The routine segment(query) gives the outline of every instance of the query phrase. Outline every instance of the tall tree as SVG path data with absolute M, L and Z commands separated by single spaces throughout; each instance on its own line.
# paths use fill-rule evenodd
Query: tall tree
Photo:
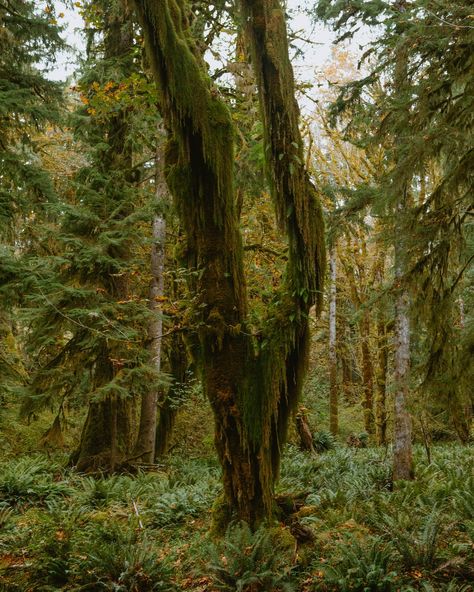
M 377 209 L 383 204 L 393 217 L 391 227 L 397 254 L 397 341 L 406 352 L 399 356 L 398 385 L 408 376 L 408 294 L 412 299 L 413 314 L 425 335 L 420 341 L 423 353 L 424 376 L 421 381 L 425 392 L 445 391 L 451 394 L 444 400 L 449 409 L 451 401 L 466 402 L 470 397 L 457 363 L 463 356 L 456 340 L 446 338 L 447 310 L 453 310 L 449 304 L 463 286 L 472 256 L 469 246 L 470 226 L 468 222 L 472 205 L 469 200 L 473 185 L 472 140 L 474 127 L 472 77 L 473 55 L 468 49 L 473 42 L 474 30 L 470 22 L 472 7 L 468 0 L 445 1 L 419 0 L 393 3 L 382 0 L 370 3 L 347 3 L 328 0 L 320 0 L 317 14 L 334 22 L 342 37 L 352 36 L 361 23 L 380 28 L 365 55 L 372 57 L 368 75 L 344 87 L 334 105 L 333 114 L 350 111 L 353 115 L 347 130 L 355 140 L 367 146 L 382 143 L 386 149 L 386 171 L 372 195 Z M 400 426 L 405 433 L 403 440 L 408 443 L 408 422 L 402 419 Z M 371 99 L 368 90 L 378 87 L 378 95 Z M 399 404 L 404 398 L 401 388 L 397 388 Z M 406 476 L 413 472 L 408 468 L 401 472 Z M 367 135 L 367 129 L 373 129 L 372 138 Z M 410 463 L 409 455 L 405 455 L 407 468 Z
M 160 96 L 160 106 L 169 134 L 167 157 L 167 180 L 186 232 L 188 265 L 195 270 L 196 316 L 199 327 L 200 354 L 199 359 L 204 389 L 211 403 L 215 420 L 215 443 L 223 470 L 225 505 L 228 520 L 233 513 L 253 525 L 273 513 L 273 486 L 278 474 L 281 446 L 284 441 L 290 412 L 295 407 L 303 376 L 308 339 L 308 310 L 315 303 L 320 303 L 324 268 L 323 224 L 315 192 L 303 165 L 301 137 L 298 128 L 298 112 L 293 93 L 293 77 L 288 56 L 284 13 L 278 1 L 242 3 L 243 15 L 247 22 L 254 69 L 260 93 L 269 175 L 279 220 L 289 236 L 288 265 L 285 284 L 257 340 L 247 331 L 247 300 L 233 181 L 233 128 L 228 110 L 207 77 L 205 66 L 190 34 L 186 5 L 182 0 L 169 0 L 158 3 L 147 0 L 136 0 L 135 4 L 144 30 L 145 42 Z

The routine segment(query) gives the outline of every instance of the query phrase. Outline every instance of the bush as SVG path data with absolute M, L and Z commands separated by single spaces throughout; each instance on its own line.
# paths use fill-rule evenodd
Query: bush
M 313 444 L 316 452 L 321 453 L 334 449 L 336 442 L 334 436 L 330 432 L 326 431 L 318 431 L 313 434 Z
M 71 581 L 82 590 L 104 590 L 112 592 L 168 592 L 176 589 L 171 581 L 171 571 L 168 565 L 158 559 L 157 550 L 147 538 L 141 537 L 125 525 L 108 523 L 97 525 L 89 525 L 82 533 L 75 546 L 75 552 L 71 555 L 69 568 Z

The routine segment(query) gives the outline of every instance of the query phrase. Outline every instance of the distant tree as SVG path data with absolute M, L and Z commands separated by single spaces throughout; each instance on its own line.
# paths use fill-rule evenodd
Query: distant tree
M 397 279 L 394 292 L 397 301 L 398 319 L 405 317 L 408 321 L 397 325 L 398 342 L 407 349 L 407 323 L 416 323 L 418 367 L 413 366 L 414 355 L 402 354 L 405 380 L 411 362 L 415 374 L 403 390 L 414 389 L 417 380 L 426 394 L 443 396 L 445 407 L 456 422 L 473 405 L 465 377 L 458 364 L 465 351 L 460 344 L 470 340 L 448 338 L 448 326 L 455 328 L 453 303 L 470 280 L 467 271 L 472 257 L 469 196 L 473 188 L 472 143 L 474 124 L 472 96 L 472 53 L 469 49 L 474 37 L 471 2 L 464 0 L 435 3 L 431 1 L 351 3 L 323 0 L 318 3 L 317 15 L 333 22 L 343 39 L 352 36 L 361 24 L 378 27 L 375 40 L 369 43 L 365 57 L 371 57 L 367 75 L 343 87 L 332 110 L 333 116 L 350 113 L 347 137 L 364 146 L 382 145 L 385 149 L 386 171 L 372 191 L 373 204 L 393 216 L 387 220 L 396 252 Z M 469 428 L 464 427 L 457 432 L 467 434 Z M 375 87 L 378 93 L 376 97 L 369 91 Z M 457 420 L 452 414 L 457 409 Z M 466 336 L 469 328 L 461 332 Z

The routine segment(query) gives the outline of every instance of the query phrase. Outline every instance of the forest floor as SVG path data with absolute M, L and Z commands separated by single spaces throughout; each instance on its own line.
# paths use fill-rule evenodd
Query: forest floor
M 423 449 L 416 447 L 416 481 L 391 486 L 390 450 L 379 448 L 356 449 L 340 444 L 313 457 L 290 445 L 285 451 L 278 493 L 305 492 L 304 505 L 284 521 L 253 533 L 243 524 L 234 524 L 220 541 L 209 536 L 212 508 L 220 490 L 220 471 L 213 454 L 185 458 L 180 454 L 171 455 L 156 472 L 96 479 L 65 468 L 66 454 L 19 453 L 4 446 L 0 466 L 0 590 L 7 592 L 74 590 L 133 592 L 187 590 L 206 592 L 239 590 L 243 592 L 274 591 L 433 591 L 474 592 L 474 447 L 449 444 L 432 447 L 430 464 Z

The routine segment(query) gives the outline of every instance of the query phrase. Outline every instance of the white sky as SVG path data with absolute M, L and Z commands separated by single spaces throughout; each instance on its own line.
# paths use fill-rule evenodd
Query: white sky
M 306 82 L 313 83 L 322 69 L 330 60 L 334 37 L 334 33 L 321 24 L 315 26 L 300 7 L 308 4 L 308 0 L 287 0 L 287 5 L 291 12 L 293 19 L 291 23 L 292 30 L 298 32 L 302 38 L 309 39 L 311 43 L 300 41 L 295 42 L 303 53 L 292 61 L 297 79 Z M 77 57 L 85 50 L 85 42 L 81 32 L 83 22 L 77 8 L 72 9 L 65 4 L 67 0 L 55 0 L 57 14 L 63 13 L 64 17 L 58 19 L 59 23 L 64 24 L 66 28 L 65 37 L 69 45 L 73 48 L 72 52 L 65 53 L 59 56 L 56 67 L 51 70 L 48 77 L 55 80 L 65 80 L 72 77 L 77 66 Z M 358 53 L 358 43 L 366 42 L 368 36 L 364 33 L 357 41 L 352 43 L 348 48 L 355 53 Z M 300 96 L 300 101 L 303 111 L 311 111 L 311 101 Z M 314 88 L 311 92 L 315 97 L 318 91 Z
M 299 8 L 303 3 L 299 0 L 288 0 L 288 7 L 295 11 L 292 26 L 293 30 L 301 31 L 301 36 L 319 44 L 313 46 L 307 43 L 297 42 L 304 52 L 304 57 L 297 60 L 294 64 L 295 71 L 298 77 L 305 79 L 318 67 L 329 59 L 331 52 L 331 46 L 334 35 L 326 28 L 321 25 L 315 27 Z M 57 0 L 55 4 L 57 13 L 63 13 L 64 17 L 57 20 L 66 26 L 65 37 L 69 45 L 73 47 L 78 54 L 84 50 L 84 40 L 80 32 L 83 24 L 77 8 L 72 9 L 66 7 L 63 1 Z M 75 54 L 63 54 L 59 58 L 55 69 L 50 73 L 49 77 L 55 80 L 64 80 L 73 74 L 76 64 Z

